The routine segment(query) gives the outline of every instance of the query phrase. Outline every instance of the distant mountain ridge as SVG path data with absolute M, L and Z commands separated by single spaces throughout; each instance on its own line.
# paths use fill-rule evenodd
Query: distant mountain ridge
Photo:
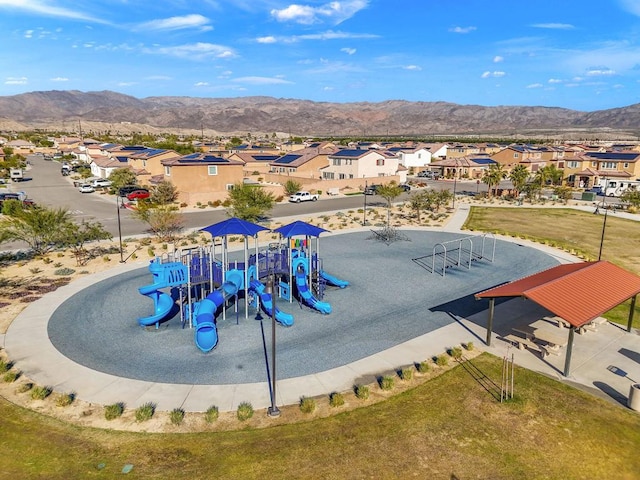
M 584 112 L 556 107 L 524 106 L 497 106 L 461 105 L 444 102 L 414 102 L 399 100 L 375 102 L 336 103 L 266 97 L 213 98 L 181 97 L 149 97 L 141 99 L 111 91 L 85 92 L 73 91 L 43 91 L 0 97 L 0 117 L 10 121 L 36 126 L 62 122 L 87 121 L 109 124 L 133 123 L 168 129 L 205 129 L 220 132 L 282 132 L 305 136 L 442 135 L 506 134 L 532 132 L 552 132 L 572 130 L 603 131 L 613 130 L 635 132 L 640 127 L 640 103 L 621 108 Z

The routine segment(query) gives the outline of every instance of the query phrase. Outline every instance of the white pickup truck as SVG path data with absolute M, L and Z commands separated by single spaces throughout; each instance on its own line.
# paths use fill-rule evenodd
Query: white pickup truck
M 320 195 L 316 194 L 311 194 L 310 192 L 304 191 L 299 191 L 289 197 L 289 202 L 298 203 L 305 201 L 317 201 Z

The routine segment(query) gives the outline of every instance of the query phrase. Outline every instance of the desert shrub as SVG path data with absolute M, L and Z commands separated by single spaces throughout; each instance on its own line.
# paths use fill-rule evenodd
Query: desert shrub
M 72 393 L 61 393 L 56 396 L 56 405 L 60 407 L 64 407 L 68 406 L 72 404 L 76 396 Z
M 338 392 L 334 392 L 330 394 L 329 399 L 329 403 L 331 407 L 337 407 L 341 406 L 345 404 L 345 399 L 343 394 Z
M 170 416 L 169 414 L 171 424 L 176 425 L 178 425 L 182 423 L 184 419 L 185 415 L 185 411 L 183 409 L 179 408 L 175 408 L 170 412 Z
M 41 269 L 37 267 L 32 267 L 34 268 L 29 268 L 30 273 L 34 275 L 35 275 L 42 272 L 42 270 Z
M 448 352 L 450 356 L 457 360 L 460 360 L 458 359 L 462 358 L 462 349 L 460 346 L 456 346 L 456 347 L 451 348 Z
M 428 361 L 422 361 L 416 365 L 416 368 L 419 373 L 428 373 L 430 370 L 430 365 Z
M 33 384 L 29 382 L 25 383 L 24 383 L 18 386 L 17 390 L 17 393 L 25 393 L 32 389 L 33 388 Z
M 381 377 L 378 382 L 381 389 L 387 391 L 392 390 L 394 386 L 394 379 L 392 376 L 386 375 L 382 377 Z
M 315 399 L 307 397 L 302 397 L 300 400 L 299 407 L 301 411 L 301 412 L 309 414 L 316 410 L 316 403 Z
M 4 373 L 11 369 L 11 364 L 7 362 L 4 360 L 0 359 L 0 373 Z
M 366 385 L 357 385 L 355 388 L 355 394 L 358 399 L 365 400 L 369 398 L 370 391 L 368 386 Z
M 105 255 L 104 257 L 103 255 L 103 261 L 106 263 L 111 261 L 111 258 L 109 256 Z
M 63 276 L 67 276 L 71 275 L 76 272 L 75 271 L 74 269 L 64 267 L 66 268 L 61 268 L 54 271 L 54 275 Z
M 155 404 L 151 402 L 148 402 L 138 407 L 135 411 L 135 417 L 137 422 L 142 422 L 150 420 L 153 416 L 155 412 Z
M 62 263 L 61 262 L 57 262 L 53 264 L 54 268 L 58 268 L 62 267 Z
M 464 348 L 468 351 L 473 351 L 474 347 L 473 342 L 470 341 L 465 344 L 463 344 Z
M 208 423 L 212 423 L 216 421 L 219 417 L 219 410 L 217 406 L 210 406 L 206 411 L 204 417 L 206 422 Z
M 20 373 L 16 371 L 10 371 L 5 373 L 3 377 L 3 381 L 6 383 L 12 383 L 16 381 L 19 377 Z
M 239 421 L 245 421 L 249 419 L 253 416 L 254 412 L 252 405 L 248 402 L 243 402 L 239 404 L 236 414 Z
M 409 368 L 403 368 L 399 373 L 400 378 L 405 381 L 410 381 L 413 377 L 413 369 Z
M 53 260 L 51 258 L 47 257 L 43 257 L 42 259 L 43 263 L 48 264 L 52 263 Z
M 436 365 L 437 365 L 441 367 L 448 365 L 449 358 L 447 355 L 443 354 L 439 355 L 438 355 L 435 360 Z
M 32 399 L 37 400 L 43 400 L 45 399 L 51 394 L 52 390 L 51 388 L 44 386 L 36 386 L 31 389 L 31 391 L 30 395 Z
M 149 257 L 154 257 L 155 255 L 155 251 L 153 247 L 148 247 L 147 252 Z
M 106 420 L 110 421 L 115 419 L 121 417 L 124 412 L 124 404 L 122 402 L 106 405 L 104 409 L 104 415 Z

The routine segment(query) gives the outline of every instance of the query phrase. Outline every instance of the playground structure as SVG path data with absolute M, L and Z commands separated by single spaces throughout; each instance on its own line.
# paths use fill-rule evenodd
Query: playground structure
M 447 269 L 453 267 L 465 267 L 470 270 L 474 261 L 487 260 L 493 264 L 495 253 L 495 246 L 496 240 L 494 235 L 489 233 L 478 235 L 471 235 L 435 244 L 432 253 L 432 273 L 439 271 L 444 278 Z M 490 247 L 490 252 L 486 253 L 485 248 L 487 239 L 489 239 Z
M 347 287 L 349 283 L 324 272 L 319 254 L 319 235 L 327 231 L 301 221 L 273 230 L 280 235 L 281 242 L 269 244 L 267 248 L 260 251 L 256 234 L 269 229 L 234 218 L 201 229 L 213 235 L 213 243 L 208 246 L 193 246 L 182 248 L 151 261 L 149 269 L 153 276 L 153 284 L 138 288 L 140 293 L 152 299 L 154 303 L 154 311 L 151 315 L 137 319 L 141 326 L 159 326 L 160 322 L 168 317 L 176 305 L 179 307 L 181 326 L 194 329 L 194 340 L 197 347 L 205 353 L 211 351 L 218 343 L 216 319 L 219 309 L 224 321 L 229 307 L 233 306 L 237 324 L 239 320 L 240 300 L 244 301 L 244 317 L 249 318 L 249 307 L 263 311 L 284 326 L 293 326 L 294 316 L 275 308 L 274 294 L 292 303 L 295 297 L 301 308 L 305 305 L 323 314 L 331 313 L 331 304 L 322 301 L 326 286 Z M 229 261 L 228 239 L 229 235 L 242 235 L 244 240 L 244 261 Z M 269 293 L 262 280 L 272 275 L 276 280 L 276 292 Z M 254 253 L 250 254 L 249 237 L 253 237 L 255 242 Z M 172 287 L 171 293 L 161 291 Z M 312 240 L 315 236 L 315 250 Z M 304 235 L 304 239 L 294 237 Z M 287 239 L 286 245 L 281 241 Z

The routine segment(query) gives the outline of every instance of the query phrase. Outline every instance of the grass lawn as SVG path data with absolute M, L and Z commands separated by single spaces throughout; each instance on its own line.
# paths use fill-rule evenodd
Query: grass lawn
M 515 399 L 500 404 L 498 387 L 488 382 L 487 378 L 499 383 L 502 365 L 501 359 L 484 354 L 419 386 L 380 403 L 323 419 L 263 429 L 248 429 L 231 432 L 184 434 L 135 434 L 76 427 L 0 401 L 0 425 L 1 437 L 0 478 L 108 478 L 119 475 L 125 464 L 135 465 L 130 478 L 340 478 L 454 478 L 531 479 L 638 478 L 640 463 L 637 448 L 640 443 L 640 415 L 535 373 L 515 367 Z
M 602 236 L 604 216 L 572 209 L 552 208 L 487 208 L 473 206 L 464 228 L 524 238 L 560 247 L 583 255 L 590 260 L 597 260 Z M 608 214 L 602 252 L 602 260 L 607 260 L 636 274 L 640 274 L 640 222 L 620 218 L 612 214 Z M 603 315 L 608 319 L 619 324 L 627 326 L 630 300 Z M 633 327 L 640 328 L 640 302 L 636 302 Z

